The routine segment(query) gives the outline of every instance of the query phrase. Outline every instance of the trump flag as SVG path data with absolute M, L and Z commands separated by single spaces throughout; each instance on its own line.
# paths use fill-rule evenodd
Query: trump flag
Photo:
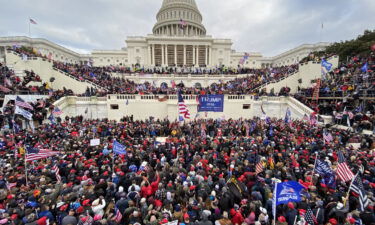
M 305 188 L 301 184 L 295 181 L 290 181 L 286 182 L 276 183 L 274 188 L 273 197 L 273 202 L 272 207 L 273 215 L 276 216 L 276 206 L 282 204 L 284 204 L 290 202 L 297 202 L 301 201 L 301 191 Z
M 276 205 L 283 204 L 290 202 L 297 202 L 301 201 L 301 190 L 305 188 L 299 183 L 295 181 L 289 181 L 287 182 L 277 183 L 274 191 L 275 201 Z

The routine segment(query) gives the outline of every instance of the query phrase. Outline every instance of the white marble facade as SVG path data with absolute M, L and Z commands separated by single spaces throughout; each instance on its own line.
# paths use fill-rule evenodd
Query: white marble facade
M 135 36 L 127 37 L 126 41 L 126 47 L 116 50 L 94 50 L 89 54 L 80 54 L 47 40 L 39 38 L 19 37 L 0 37 L 0 58 L 3 58 L 4 47 L 10 47 L 16 44 L 30 46 L 36 49 L 44 55 L 52 55 L 52 58 L 59 61 L 73 63 L 86 63 L 92 59 L 94 66 L 129 66 L 137 64 L 144 67 L 163 66 L 214 67 L 222 66 L 233 67 L 237 67 L 240 61 L 244 56 L 245 52 L 237 52 L 232 49 L 232 41 L 229 39 L 218 39 L 206 34 L 206 29 L 202 23 L 203 18 L 197 6 L 195 0 L 163 0 L 162 6 L 156 16 L 156 21 L 151 34 L 144 36 Z M 311 52 L 324 49 L 329 43 L 318 43 L 316 44 L 305 44 L 273 57 L 263 57 L 261 53 L 253 52 L 246 52 L 250 55 L 242 66 L 249 68 L 259 68 L 264 67 L 288 65 L 296 63 Z

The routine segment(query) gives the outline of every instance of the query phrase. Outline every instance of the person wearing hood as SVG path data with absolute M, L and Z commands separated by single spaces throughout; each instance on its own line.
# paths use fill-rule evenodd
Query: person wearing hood
M 99 198 L 93 201 L 91 205 L 92 210 L 96 216 L 97 215 L 103 216 L 104 214 L 104 207 L 106 206 L 106 202 L 103 197 L 104 196 L 100 196 Z

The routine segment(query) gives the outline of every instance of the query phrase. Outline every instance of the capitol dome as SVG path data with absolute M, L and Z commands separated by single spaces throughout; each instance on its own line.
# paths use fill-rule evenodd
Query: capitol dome
M 202 36 L 206 35 L 206 30 L 202 23 L 202 16 L 194 0 L 163 0 L 161 8 L 157 14 L 156 18 L 157 22 L 153 28 L 153 35 L 174 36 Z

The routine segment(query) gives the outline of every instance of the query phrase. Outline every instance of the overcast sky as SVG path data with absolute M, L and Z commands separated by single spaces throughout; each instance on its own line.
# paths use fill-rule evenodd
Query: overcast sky
M 366 29 L 375 29 L 375 0 L 195 0 L 203 16 L 203 22 L 208 34 L 216 38 L 228 38 L 232 39 L 234 49 L 238 51 L 255 52 L 260 52 L 265 56 L 272 56 L 283 52 L 304 43 L 315 43 L 321 41 L 331 42 L 355 38 Z M 125 46 L 126 36 L 141 36 L 151 33 L 156 20 L 155 16 L 161 6 L 162 0 L 0 0 L 0 36 L 28 35 L 28 17 L 32 18 L 39 24 L 31 26 L 31 36 L 44 38 L 80 52 L 88 52 L 94 49 L 119 49 Z M 322 21 L 324 25 L 323 31 L 321 27 Z

